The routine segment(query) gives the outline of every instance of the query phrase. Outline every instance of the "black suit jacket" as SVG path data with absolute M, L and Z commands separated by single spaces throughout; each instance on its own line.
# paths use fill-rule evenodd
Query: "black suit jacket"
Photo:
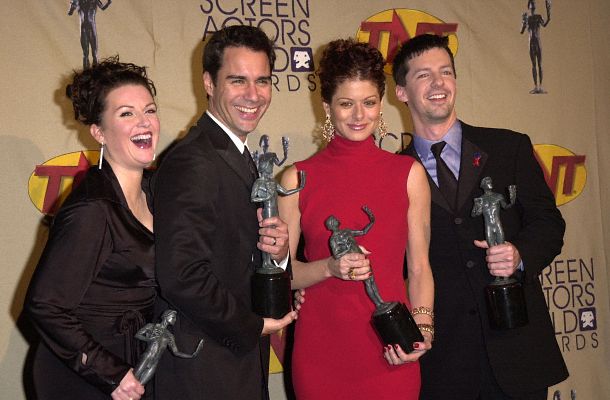
M 486 355 L 499 385 L 506 394 L 512 396 L 543 389 L 566 379 L 568 373 L 556 341 L 539 279 L 540 272 L 561 252 L 565 224 L 533 153 L 533 147 L 527 135 L 506 130 L 475 127 L 462 123 L 462 143 L 460 172 L 458 182 L 458 209 L 453 213 L 433 180 L 429 177 L 432 197 L 430 259 L 435 285 L 435 339 L 432 350 L 422 357 L 422 399 L 474 399 L 478 396 L 482 359 Z M 529 322 L 525 327 L 502 331 L 490 330 L 483 288 L 494 279 L 489 273 L 485 259 L 485 251 L 474 246 L 473 241 L 485 239 L 483 216 L 471 217 L 474 199 L 483 193 L 479 186 L 482 177 L 492 177 L 495 192 L 505 192 L 510 184 L 517 185 L 517 201 L 515 206 L 500 212 L 506 240 L 517 246 L 523 261 L 525 270 L 521 275 L 525 293 Z M 412 142 L 403 152 L 418 158 Z
M 226 133 L 205 113 L 198 122 L 181 141 L 174 146 L 161 163 L 155 182 L 155 200 L 156 269 L 161 295 L 178 313 L 178 320 L 174 328 L 177 346 L 183 352 L 193 352 L 200 337 L 206 341 L 200 354 L 195 359 L 180 359 L 165 353 L 156 373 L 156 393 L 160 399 L 257 399 L 266 397 L 269 350 L 269 341 L 260 337 L 264 320 L 251 311 L 251 278 L 260 256 L 256 246 L 258 226 L 255 204 L 250 201 L 250 193 L 253 181 L 246 162 Z

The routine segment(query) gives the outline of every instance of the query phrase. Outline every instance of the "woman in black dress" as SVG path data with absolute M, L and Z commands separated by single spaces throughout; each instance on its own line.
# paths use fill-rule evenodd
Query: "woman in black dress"
M 34 359 L 34 382 L 38 399 L 96 399 L 139 400 L 145 391 L 132 372 L 142 347 L 133 336 L 147 322 L 152 320 L 156 289 L 154 266 L 153 218 L 150 209 L 149 172 L 144 170 L 154 159 L 159 133 L 159 125 L 154 98 L 156 88 L 146 75 L 145 68 L 120 62 L 116 56 L 75 74 L 66 92 L 73 103 L 76 119 L 89 126 L 91 135 L 102 145 L 99 166 L 92 167 L 80 185 L 70 194 L 54 219 L 46 246 L 29 288 L 25 306 L 42 339 Z

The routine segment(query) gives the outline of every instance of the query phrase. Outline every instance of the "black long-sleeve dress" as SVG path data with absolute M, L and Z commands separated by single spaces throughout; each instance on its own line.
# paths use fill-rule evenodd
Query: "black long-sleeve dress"
M 135 218 L 129 209 L 119 183 L 110 166 L 106 164 L 101 171 L 91 167 L 83 181 L 70 195 L 56 216 L 50 231 L 49 238 L 30 285 L 26 299 L 25 308 L 35 325 L 42 339 L 34 358 L 34 384 L 39 399 L 106 399 L 137 360 L 143 346 L 133 337 L 137 330 L 152 319 L 157 287 L 154 274 L 154 235 Z M 145 171 L 142 187 L 148 195 L 149 173 Z

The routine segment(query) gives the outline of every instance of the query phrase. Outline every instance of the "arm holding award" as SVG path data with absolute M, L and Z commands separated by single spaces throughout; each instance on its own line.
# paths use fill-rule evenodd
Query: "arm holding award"
M 262 251 L 262 265 L 257 268 L 252 279 L 253 310 L 260 316 L 279 319 L 291 310 L 291 296 L 290 273 L 276 264 L 269 253 Z M 269 139 L 268 135 L 263 135 L 260 140 L 262 152 L 255 152 L 255 158 L 259 175 L 253 185 L 251 193 L 251 202 L 262 202 L 262 218 L 278 217 L 278 195 L 289 196 L 303 189 L 305 182 L 305 176 L 302 170 L 299 176 L 300 186 L 288 191 L 273 179 L 273 165 L 281 166 L 287 158 L 289 141 L 287 137 L 282 137 L 284 156 L 282 160 L 278 159 L 276 154 L 268 151 Z
M 372 315 L 371 322 L 385 347 L 386 347 L 384 356 L 391 365 L 398 365 L 405 361 L 410 361 L 404 353 L 410 353 L 421 346 L 417 342 L 425 341 L 419 329 L 425 330 L 432 338 L 434 329 L 432 324 L 416 324 L 412 316 L 403 303 L 394 301 L 390 302 L 383 301 L 373 274 L 371 272 L 368 278 L 364 280 L 366 292 L 370 299 L 375 305 L 375 310 Z M 363 210 L 369 217 L 369 222 L 362 230 L 340 229 L 340 223 L 334 215 L 329 216 L 325 223 L 327 228 L 332 231 L 329 242 L 333 258 L 339 259 L 344 255 L 351 253 L 364 253 L 357 243 L 354 237 L 364 235 L 372 228 L 375 219 L 373 213 L 367 206 L 363 206 Z M 413 311 L 419 314 L 427 314 L 432 323 L 433 313 L 431 308 L 419 307 Z M 354 275 L 352 270 L 348 274 L 351 280 Z
M 430 197 L 424 168 L 411 157 L 400 156 L 380 149 L 375 141 L 388 133 L 381 113 L 385 88 L 384 59 L 377 49 L 348 39 L 332 41 L 323 53 L 318 69 L 325 119 L 321 133 L 328 144 L 314 156 L 296 163 L 283 174 L 281 186 L 290 189 L 299 187 L 299 174 L 306 173 L 307 183 L 300 192 L 278 198 L 279 214 L 288 226 L 293 277 L 292 289 L 306 290 L 307 301 L 299 307 L 299 318 L 296 325 L 292 358 L 292 378 L 297 398 L 348 398 L 353 399 L 388 398 L 417 399 L 419 392 L 419 367 L 417 361 L 431 346 L 433 331 L 433 283 L 428 260 Z M 410 319 L 416 338 L 403 342 L 393 338 L 382 338 L 388 331 L 375 326 L 375 317 L 380 315 L 393 321 L 395 308 Z M 409 269 L 408 296 L 403 275 L 405 253 L 414 261 Z M 304 253 L 299 257 L 300 244 Z
M 510 276 L 502 275 L 496 275 L 495 280 L 485 288 L 486 298 L 490 324 L 493 329 L 510 329 L 526 325 L 528 321 L 526 304 L 522 285 L 518 280 Z M 481 187 L 484 191 L 483 195 L 474 199 L 474 205 L 471 213 L 473 217 L 483 215 L 485 223 L 485 236 L 488 249 L 505 243 L 505 234 L 500 219 L 500 208 L 507 209 L 515 204 L 516 196 L 516 185 L 508 186 L 510 202 L 508 204 L 503 195 L 492 191 L 493 186 L 491 177 L 484 177 L 481 182 Z M 507 269 L 509 274 L 517 269 L 512 267 Z M 515 267 L 521 263 L 517 258 L 514 262 Z

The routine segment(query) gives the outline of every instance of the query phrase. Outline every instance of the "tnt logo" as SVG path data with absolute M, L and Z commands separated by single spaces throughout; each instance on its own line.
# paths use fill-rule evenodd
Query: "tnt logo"
M 585 167 L 586 155 L 577 155 L 569 150 L 559 146 L 546 144 L 534 145 L 535 155 L 543 171 L 546 182 L 554 195 L 558 206 L 570 202 L 580 195 L 584 189 L 587 177 L 587 171 Z
M 70 192 L 74 186 L 77 186 L 84 177 L 91 163 L 97 163 L 99 156 L 99 151 L 80 151 L 58 156 L 36 166 L 34 171 L 29 178 L 28 187 L 29 197 L 38 210 L 45 214 L 53 215 Z
M 293 72 L 306 72 L 314 70 L 313 57 L 311 48 L 303 47 L 293 47 L 290 49 L 291 55 L 291 68 Z
M 409 9 L 393 9 L 386 10 L 369 17 L 361 23 L 356 35 L 358 41 L 367 43 L 376 48 L 383 54 L 386 60 L 385 72 L 391 74 L 391 65 L 395 55 L 401 44 L 418 35 L 427 33 L 449 37 L 449 46 L 455 56 L 457 52 L 457 23 L 446 23 L 431 15 L 421 11 Z
M 578 310 L 579 318 L 579 327 L 581 331 L 589 331 L 597 329 L 596 318 L 596 311 L 594 307 L 584 308 Z

